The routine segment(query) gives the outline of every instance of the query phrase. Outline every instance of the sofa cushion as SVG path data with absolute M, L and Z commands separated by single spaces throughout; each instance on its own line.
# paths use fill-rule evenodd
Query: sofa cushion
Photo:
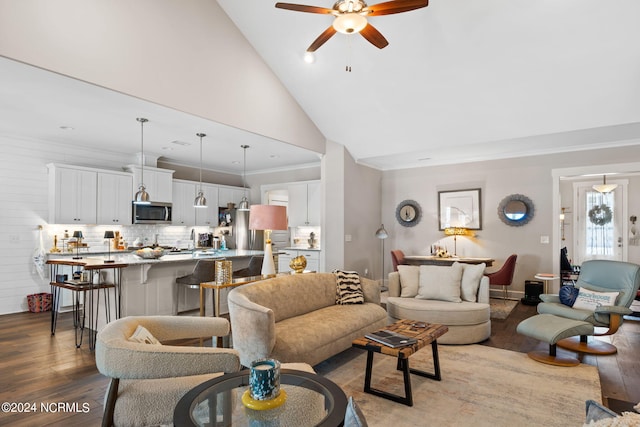
M 463 271 L 461 281 L 461 298 L 463 301 L 476 302 L 478 289 L 486 267 L 485 263 L 475 265 L 471 264 L 462 264 Z
M 386 311 L 377 304 L 366 303 L 354 305 L 334 305 L 313 311 L 303 315 L 286 319 L 276 323 L 275 328 L 276 341 L 270 356 L 283 362 L 297 362 L 302 361 L 314 365 L 324 360 L 331 355 L 336 354 L 350 347 L 352 341 L 356 338 L 374 330 L 384 327 L 386 320 Z
M 418 294 L 420 271 L 419 266 L 403 265 L 398 265 L 398 271 L 400 278 L 401 292 L 400 296 L 413 298 Z
M 359 304 L 364 304 L 364 296 L 358 272 L 354 271 L 349 271 L 335 270 L 336 278 L 336 304 L 342 305 Z
M 436 300 L 460 303 L 462 301 L 460 297 L 461 293 L 460 286 L 461 286 L 462 270 L 461 264 L 456 262 L 449 267 L 445 267 L 432 265 L 421 265 L 419 268 L 419 283 L 418 294 L 415 298 L 419 299 Z
M 450 326 L 473 325 L 490 321 L 490 308 L 489 304 L 482 303 L 462 302 L 458 304 L 454 304 L 445 301 L 431 300 L 422 300 L 415 298 L 389 297 L 387 301 L 387 312 L 390 317 L 396 319 L 409 319 L 422 321 Z

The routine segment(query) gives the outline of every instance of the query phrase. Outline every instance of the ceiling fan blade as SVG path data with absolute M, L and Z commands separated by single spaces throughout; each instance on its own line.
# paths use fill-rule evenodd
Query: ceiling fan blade
M 385 37 L 374 27 L 369 23 L 368 23 L 363 30 L 360 31 L 360 34 L 368 41 L 372 44 L 380 49 L 384 48 L 389 44 Z
M 322 14 L 332 14 L 335 12 L 333 9 L 329 9 L 321 7 L 302 5 L 299 4 L 283 3 L 280 2 L 275 4 L 275 7 L 278 8 L 290 10 L 295 11 L 311 13 Z
M 367 12 L 368 12 L 366 16 L 377 16 L 400 13 L 426 7 L 428 4 L 428 0 L 394 0 L 369 6 L 368 5 Z
M 321 35 L 317 37 L 307 50 L 307 52 L 313 52 L 323 45 L 326 41 L 328 41 L 337 31 L 332 27 L 334 26 L 331 26 L 325 30 Z

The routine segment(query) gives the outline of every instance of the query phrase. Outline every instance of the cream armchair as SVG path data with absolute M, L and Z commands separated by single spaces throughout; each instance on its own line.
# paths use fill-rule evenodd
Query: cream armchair
M 103 426 L 120 425 L 132 426 L 173 424 L 173 412 L 180 398 L 198 384 L 225 373 L 235 372 L 240 369 L 238 352 L 232 349 L 160 345 L 134 342 L 129 340 L 139 325 L 143 326 L 159 341 L 228 335 L 230 328 L 227 319 L 204 317 L 151 316 L 132 317 L 120 319 L 110 323 L 98 334 L 95 353 L 97 367 L 100 373 L 112 379 L 106 395 Z

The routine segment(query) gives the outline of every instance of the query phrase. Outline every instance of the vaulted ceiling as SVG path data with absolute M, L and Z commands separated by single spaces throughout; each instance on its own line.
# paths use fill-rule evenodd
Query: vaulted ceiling
M 217 0 L 220 5 L 327 138 L 345 146 L 358 162 L 382 169 L 428 165 L 579 150 L 640 143 L 640 24 L 640 2 L 634 0 L 603 1 L 599 0 L 431 0 L 429 7 L 398 14 L 368 18 L 390 43 L 380 51 L 359 35 L 336 34 L 315 52 L 315 63 L 304 63 L 303 54 L 314 39 L 332 23 L 333 16 L 276 9 L 273 2 L 261 0 Z M 331 8 L 334 0 L 302 0 L 303 4 Z

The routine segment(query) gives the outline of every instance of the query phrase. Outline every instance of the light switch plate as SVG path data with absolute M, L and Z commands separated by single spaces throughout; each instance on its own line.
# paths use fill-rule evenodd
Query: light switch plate
M 345 242 L 351 242 L 352 240 L 352 235 L 348 234 L 346 234 L 345 237 Z
M 543 244 L 549 244 L 550 240 L 549 241 L 549 236 L 544 235 L 540 237 L 540 243 Z

